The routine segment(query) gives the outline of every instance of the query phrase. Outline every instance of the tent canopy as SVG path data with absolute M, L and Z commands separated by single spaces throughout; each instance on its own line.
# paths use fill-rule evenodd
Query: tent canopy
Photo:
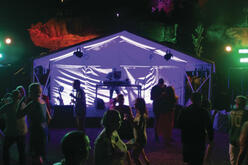
M 179 102 L 183 102 L 185 72 L 190 71 L 194 71 L 198 69 L 207 70 L 211 73 L 213 64 L 200 60 L 178 51 L 136 35 L 126 31 L 124 31 L 105 37 L 96 39 L 78 44 L 74 46 L 52 53 L 46 56 L 35 59 L 33 62 L 34 71 L 38 66 L 42 66 L 43 70 L 49 69 L 50 71 L 49 78 L 50 76 L 50 93 L 53 104 L 58 104 L 58 97 L 62 94 L 57 91 L 59 87 L 63 86 L 65 90 L 62 95 L 65 99 L 69 93 L 73 79 L 80 79 L 82 83 L 82 87 L 86 90 L 87 98 L 87 104 L 92 105 L 95 97 L 94 86 L 104 80 L 107 73 L 111 72 L 111 68 L 116 68 L 123 71 L 122 78 L 127 78 L 131 80 L 131 84 L 138 84 L 142 86 L 143 92 L 142 97 L 145 97 L 147 102 L 151 103 L 149 94 L 152 86 L 156 84 L 158 79 L 162 76 L 166 81 L 168 85 L 172 85 L 175 89 L 176 93 L 182 97 Z M 133 94 L 128 96 L 127 97 L 128 103 L 131 103 L 137 95 L 133 88 Z M 84 56 L 80 58 L 72 54 L 80 49 Z M 172 58 L 168 61 L 164 59 L 164 55 L 169 52 L 172 54 Z M 106 91 L 100 94 L 100 98 L 107 100 L 107 95 Z M 122 93 L 131 93 L 126 90 L 128 89 L 123 89 Z

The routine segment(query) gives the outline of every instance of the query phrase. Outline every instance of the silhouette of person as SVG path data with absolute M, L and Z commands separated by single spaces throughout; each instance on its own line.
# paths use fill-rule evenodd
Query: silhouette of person
M 17 116 L 18 118 L 22 118 L 23 116 L 27 115 L 29 122 L 29 128 L 30 136 L 29 143 L 30 149 L 32 156 L 32 164 L 42 164 L 46 157 L 46 150 L 48 138 L 48 124 L 51 119 L 51 117 L 46 105 L 45 101 L 42 98 L 42 89 L 40 84 L 38 83 L 31 83 L 29 86 L 29 93 L 30 101 L 22 110 L 21 106 L 25 98 L 23 96 L 23 98 L 19 103 L 17 109 Z
M 248 155 L 247 157 L 248 153 L 248 121 L 246 121 L 243 125 L 242 130 L 240 135 L 240 139 L 239 141 L 240 145 L 240 149 L 237 161 L 237 165 L 242 165 L 243 162 L 246 161 L 245 163 L 246 164 L 248 164 Z M 245 159 L 246 157 L 246 160 Z
M 90 141 L 88 137 L 83 131 L 77 130 L 76 131 L 72 131 L 68 133 L 62 138 L 61 143 L 62 152 L 64 156 L 64 160 L 63 158 L 60 162 L 54 163 L 54 165 L 85 165 L 88 158 L 91 147 L 90 146 Z
M 5 123 L 6 121 L 6 127 L 4 131 L 5 137 L 3 147 L 3 160 L 5 165 L 9 165 L 10 164 L 10 160 L 9 151 L 10 147 L 15 143 L 17 144 L 17 146 L 19 154 L 19 164 L 21 165 L 25 165 L 26 161 L 25 157 L 25 136 L 27 132 L 27 130 L 23 130 L 22 128 L 18 127 L 18 124 L 21 124 L 18 120 L 16 111 L 19 100 L 19 91 L 17 90 L 13 90 L 11 96 L 11 102 L 7 103 L 1 107 L 0 108 L 0 116 L 3 114 L 5 114 L 6 118 Z M 26 125 L 25 121 L 24 119 L 24 124 L 21 125 Z
M 175 94 L 174 88 L 171 86 L 167 86 L 169 87 L 166 87 L 165 95 L 163 98 L 163 99 L 160 104 L 161 109 L 158 121 L 158 134 L 163 137 L 165 144 L 166 145 L 170 145 L 170 144 L 172 140 L 172 131 L 174 127 L 174 113 L 177 101 L 177 97 Z
M 153 100 L 153 105 L 154 121 L 154 126 L 155 140 L 158 141 L 159 139 L 157 131 L 158 127 L 158 121 L 160 113 L 162 109 L 162 107 L 160 105 L 163 100 L 163 99 L 165 95 L 166 85 L 164 84 L 164 80 L 161 78 L 160 78 L 157 85 L 154 86 L 151 91 L 151 100 Z
M 179 117 L 179 127 L 181 130 L 182 151 L 183 153 L 183 160 L 190 165 L 202 165 L 203 163 L 204 156 L 205 152 L 205 148 L 206 138 L 207 137 L 210 142 L 209 146 L 213 144 L 213 128 L 210 115 L 208 111 L 201 106 L 201 94 L 196 92 L 192 94 L 191 98 L 192 104 L 182 111 Z
M 147 143 L 147 135 L 146 130 L 148 118 L 148 114 L 145 101 L 143 98 L 137 98 L 135 101 L 135 107 L 136 113 L 135 117 L 133 121 L 134 129 L 133 128 L 134 135 L 134 139 L 131 140 L 126 144 L 131 148 L 132 152 L 132 156 L 134 161 L 136 165 L 141 165 L 141 161 L 139 160 L 139 156 L 141 155 L 146 163 L 148 165 L 149 163 L 149 161 L 145 153 L 144 148 Z
M 84 130 L 85 128 L 85 124 L 86 108 L 86 99 L 84 90 L 80 87 L 80 81 L 78 80 L 74 80 L 73 85 L 73 89 L 77 90 L 76 91 L 76 93 L 74 96 L 71 92 L 70 96 L 75 99 L 72 100 L 72 101 L 74 104 L 74 114 L 76 121 L 77 128 L 80 130 Z
M 107 111 L 106 111 L 102 119 L 102 124 L 104 128 L 100 134 L 98 136 L 95 141 L 94 153 L 95 161 L 95 165 L 109 165 L 113 164 L 124 165 L 125 160 L 128 160 L 128 153 L 126 145 L 120 138 L 117 131 L 120 128 L 121 124 L 121 117 L 119 112 L 115 110 L 109 110 Z
M 112 72 L 108 73 L 107 77 L 109 80 L 114 82 L 115 81 L 120 80 L 121 76 L 120 73 L 122 72 L 118 71 L 116 70 L 118 69 L 114 68 L 113 67 Z M 115 84 L 114 83 L 109 87 L 110 93 L 110 99 L 112 99 L 113 95 L 114 90 L 118 96 L 119 92 L 120 93 L 119 87 Z
M 134 118 L 132 112 L 131 108 L 129 106 L 125 105 L 124 104 L 124 96 L 123 94 L 119 94 L 116 99 L 116 101 L 118 104 L 119 105 L 115 105 L 114 108 L 115 110 L 119 111 L 122 120 L 122 124 L 118 132 L 121 138 L 122 139 L 127 140 L 131 140 L 129 139 L 133 138 L 133 127 L 132 123 Z
M 236 108 L 233 110 L 231 110 L 230 115 L 230 120 L 229 139 L 229 151 L 230 161 L 231 165 L 236 165 L 240 148 L 239 144 L 239 140 L 242 127 L 245 122 L 248 121 L 248 112 L 245 108 L 247 100 L 248 99 L 244 96 L 238 96 L 235 98 Z

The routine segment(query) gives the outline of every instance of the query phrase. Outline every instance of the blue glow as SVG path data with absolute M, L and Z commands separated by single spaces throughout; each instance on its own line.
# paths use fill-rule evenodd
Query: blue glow
M 152 87 L 157 84 L 159 78 L 164 78 L 166 84 L 174 87 L 176 93 L 179 97 L 178 104 L 184 104 L 184 85 L 185 71 L 194 71 L 199 66 L 209 68 L 211 67 L 209 63 L 196 59 L 178 51 L 172 50 L 173 57 L 167 62 L 162 58 L 166 53 L 167 47 L 163 45 L 155 43 L 125 31 L 123 31 L 114 35 L 84 43 L 79 47 L 87 54 L 87 59 L 85 55 L 81 60 L 73 56 L 73 52 L 80 46 L 77 46 L 51 54 L 45 57 L 35 59 L 34 64 L 34 68 L 39 65 L 41 65 L 46 69 L 50 69 L 50 81 L 51 103 L 56 105 L 60 105 L 59 97 L 62 97 L 65 106 L 71 104 L 71 100 L 70 93 L 73 93 L 72 84 L 73 80 L 77 79 L 81 81 L 81 86 L 84 90 L 86 94 L 86 101 L 88 107 L 94 106 L 94 101 L 96 97 L 96 85 L 101 83 L 106 80 L 106 75 L 115 67 L 122 71 L 122 80 L 128 79 L 132 85 L 141 85 L 142 87 L 141 95 L 149 106 L 153 105 L 150 96 L 150 92 Z M 121 87 L 120 92 L 125 96 L 125 104 L 132 106 L 134 101 L 137 97 L 138 92 L 130 87 Z M 103 100 L 107 105 L 109 101 L 109 89 L 98 89 L 97 97 Z M 63 91 L 59 93 L 59 87 L 64 87 Z M 117 96 L 116 95 L 115 91 L 113 97 Z

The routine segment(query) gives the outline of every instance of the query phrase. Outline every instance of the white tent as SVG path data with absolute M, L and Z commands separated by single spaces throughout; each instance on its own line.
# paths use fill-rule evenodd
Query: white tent
M 73 80 L 78 79 L 81 81 L 81 85 L 86 93 L 87 105 L 89 106 L 93 105 L 96 95 L 96 85 L 107 79 L 106 76 L 114 67 L 122 71 L 122 80 L 129 79 L 131 84 L 140 85 L 142 89 L 141 93 L 141 97 L 145 98 L 147 104 L 151 104 L 150 95 L 150 91 L 153 86 L 157 84 L 159 78 L 164 78 L 166 84 L 174 87 L 176 93 L 179 97 L 179 103 L 184 105 L 184 95 L 185 79 L 189 76 L 185 73 L 189 71 L 203 70 L 209 73 L 204 83 L 207 81 L 211 82 L 211 74 L 214 69 L 214 65 L 210 63 L 195 58 L 155 42 L 149 40 L 126 31 L 123 31 L 112 35 L 96 39 L 78 44 L 62 50 L 55 52 L 43 57 L 35 59 L 33 62 L 34 74 L 34 79 L 40 82 L 40 78 L 37 74 L 37 68 L 43 68 L 43 72 L 49 69 L 49 73 L 44 90 L 49 92 L 52 104 L 57 105 L 62 104 L 58 101 L 62 98 L 65 105 L 70 104 L 71 99 L 69 95 L 72 91 L 72 84 Z M 121 91 L 125 96 L 126 104 L 132 105 L 134 100 L 138 95 L 137 89 L 130 87 L 121 87 Z M 106 102 L 108 101 L 109 93 L 107 89 L 98 89 L 98 98 L 102 99 Z M 79 58 L 73 54 L 76 50 L 81 50 L 83 53 L 83 57 Z M 164 55 L 169 52 L 174 55 L 168 61 L 164 59 Z M 211 83 L 209 83 L 209 97 L 210 95 Z M 62 86 L 64 90 L 59 92 Z

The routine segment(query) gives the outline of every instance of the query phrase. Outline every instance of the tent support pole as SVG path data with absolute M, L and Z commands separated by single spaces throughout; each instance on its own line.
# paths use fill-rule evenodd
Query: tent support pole
M 208 96 L 208 100 L 212 99 L 211 98 L 212 91 L 211 87 L 213 86 L 211 86 L 212 80 L 212 70 L 210 67 L 210 71 L 209 74 L 210 72 L 209 79 L 209 85 Z
M 47 85 L 50 79 L 50 72 L 49 75 L 48 75 L 46 83 L 43 90 L 43 95 L 45 91 L 46 90 L 48 85 Z
M 35 75 L 35 71 L 33 74 L 35 78 L 36 78 L 39 83 L 40 83 L 40 82 L 36 74 Z
M 190 81 L 186 72 L 185 70 L 185 74 L 191 88 L 192 92 L 195 92 L 195 90 L 194 90 Z
M 35 80 L 35 73 L 33 68 L 33 76 L 32 74 L 33 79 L 32 82 L 36 81 Z
M 198 88 L 196 91 L 196 92 L 200 92 L 199 91 L 205 83 L 208 79 L 209 81 L 210 76 L 211 75 L 209 75 Z

